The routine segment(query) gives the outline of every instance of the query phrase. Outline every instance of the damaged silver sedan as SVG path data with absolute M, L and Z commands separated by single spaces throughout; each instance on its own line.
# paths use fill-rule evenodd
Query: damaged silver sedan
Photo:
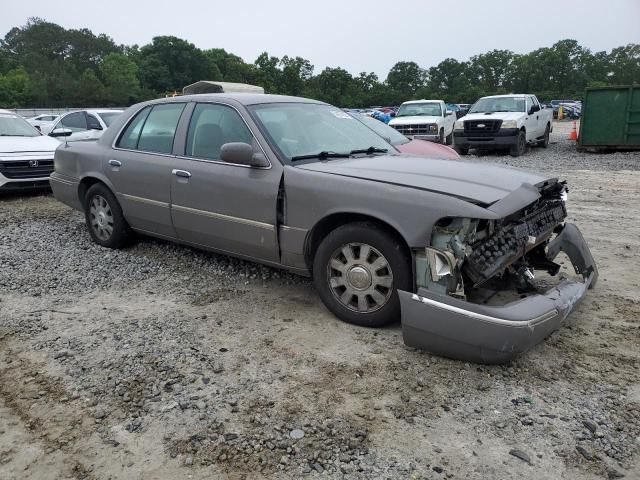
M 481 362 L 503 362 L 528 349 L 557 328 L 597 279 L 596 265 L 577 227 L 565 223 L 567 187 L 555 178 L 506 167 L 462 161 L 424 158 L 402 154 L 372 130 L 335 107 L 313 100 L 269 95 L 211 94 L 158 100 L 135 105 L 115 121 L 97 142 L 78 142 L 58 148 L 51 183 L 55 198 L 84 212 L 89 233 L 95 242 L 107 248 L 122 248 L 138 234 L 153 236 L 270 265 L 313 277 L 317 291 L 328 309 L 342 320 L 375 328 L 401 319 L 405 343 L 442 355 Z M 562 273 L 557 258 L 561 251 L 573 265 L 577 279 Z

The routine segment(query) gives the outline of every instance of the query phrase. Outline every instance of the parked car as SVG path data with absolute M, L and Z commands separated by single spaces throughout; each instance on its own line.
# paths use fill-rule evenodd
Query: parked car
M 419 139 L 410 139 L 400 133 L 395 129 L 373 118 L 357 113 L 350 113 L 353 117 L 371 129 L 390 143 L 398 150 L 403 153 L 418 155 L 430 158 L 459 159 L 459 155 L 450 147 L 432 142 Z
M 53 126 L 48 134 L 49 136 L 63 140 L 71 141 L 92 140 L 99 138 L 102 134 L 110 125 L 124 110 L 81 110 L 67 113 L 63 115 Z
M 7 110 L 0 110 L 0 192 L 40 188 L 47 188 L 49 184 L 49 176 L 53 169 L 54 150 L 59 146 L 59 142 L 42 134 L 22 117 Z
M 458 119 L 466 115 L 468 112 L 471 106 L 471 104 L 457 104 L 458 109 L 456 113 L 456 115 Z
M 575 100 L 551 100 L 550 104 L 553 110 L 553 118 L 557 118 L 560 106 L 564 107 L 563 108 L 563 113 L 566 118 L 577 119 L 581 117 L 582 102 Z
M 52 128 L 55 122 L 59 119 L 60 115 L 50 114 L 43 114 L 27 119 L 28 123 L 35 127 L 44 134 L 48 134 Z
M 452 136 L 454 125 L 456 118 L 454 112 L 447 110 L 446 105 L 442 100 L 417 100 L 405 102 L 399 107 L 395 117 L 389 123 L 389 125 L 410 138 L 419 138 L 449 145 L 452 143 Z
M 525 94 L 485 96 L 474 104 L 467 115 L 455 123 L 454 135 L 455 139 L 455 150 L 462 155 L 466 155 L 471 147 L 482 150 L 495 149 L 509 149 L 510 154 L 515 157 L 525 153 L 527 144 L 535 144 L 546 148 L 549 142 L 549 136 L 552 129 L 552 114 L 550 110 L 541 108 L 540 104 L 535 95 Z
M 316 289 L 327 308 L 346 322 L 374 327 L 401 319 L 405 343 L 447 356 L 485 362 L 503 362 L 540 341 L 559 326 L 597 278 L 596 265 L 577 227 L 566 222 L 566 185 L 553 177 L 486 163 L 424 158 L 397 153 L 389 143 L 344 111 L 316 100 L 271 95 L 212 94 L 156 100 L 132 106 L 95 142 L 75 142 L 57 150 L 51 184 L 56 199 L 84 212 L 90 236 L 97 244 L 110 248 L 123 247 L 136 232 L 248 259 L 313 277 Z M 546 292 L 535 283 L 534 270 L 557 274 L 560 266 L 553 262 L 560 249 L 566 253 L 581 277 L 572 280 L 545 278 Z

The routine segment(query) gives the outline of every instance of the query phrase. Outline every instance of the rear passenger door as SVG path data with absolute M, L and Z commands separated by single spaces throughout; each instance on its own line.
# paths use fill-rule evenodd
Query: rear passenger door
M 172 102 L 147 106 L 134 115 L 117 139 L 109 157 L 103 160 L 105 173 L 113 185 L 127 220 L 133 229 L 169 238 L 175 238 L 176 234 L 171 221 L 170 205 L 171 171 L 174 166 L 173 145 L 177 126 L 186 104 Z
M 274 262 L 279 261 L 276 232 L 276 217 L 278 192 L 282 169 L 280 164 L 263 168 L 227 163 L 220 160 L 220 149 L 225 143 L 242 142 L 251 144 L 257 152 L 261 150 L 247 123 L 233 106 L 220 103 L 199 103 L 194 106 L 186 131 L 183 155 L 175 159 L 171 184 L 172 218 L 178 237 L 187 242 L 226 252 Z

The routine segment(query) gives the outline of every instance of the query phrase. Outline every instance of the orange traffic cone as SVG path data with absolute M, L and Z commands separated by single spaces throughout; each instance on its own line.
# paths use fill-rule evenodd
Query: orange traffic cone
M 569 135 L 568 139 L 571 140 L 577 141 L 577 137 L 576 120 L 575 122 L 574 120 L 572 129 Z

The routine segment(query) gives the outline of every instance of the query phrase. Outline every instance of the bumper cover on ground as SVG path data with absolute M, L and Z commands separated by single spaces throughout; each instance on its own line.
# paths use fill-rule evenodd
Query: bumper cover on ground
M 548 259 L 554 259 L 560 251 L 564 251 L 570 259 L 577 273 L 583 276 L 584 282 L 564 280 L 543 294 L 536 295 L 501 306 L 489 306 L 467 302 L 451 297 L 434 294 L 421 288 L 416 294 L 399 290 L 402 313 L 402 325 L 404 342 L 409 346 L 426 350 L 443 356 L 481 363 L 506 363 L 543 340 L 561 325 L 585 294 L 587 289 L 595 286 L 598 275 L 597 267 L 582 235 L 574 224 L 566 224 L 563 230 L 548 246 Z

